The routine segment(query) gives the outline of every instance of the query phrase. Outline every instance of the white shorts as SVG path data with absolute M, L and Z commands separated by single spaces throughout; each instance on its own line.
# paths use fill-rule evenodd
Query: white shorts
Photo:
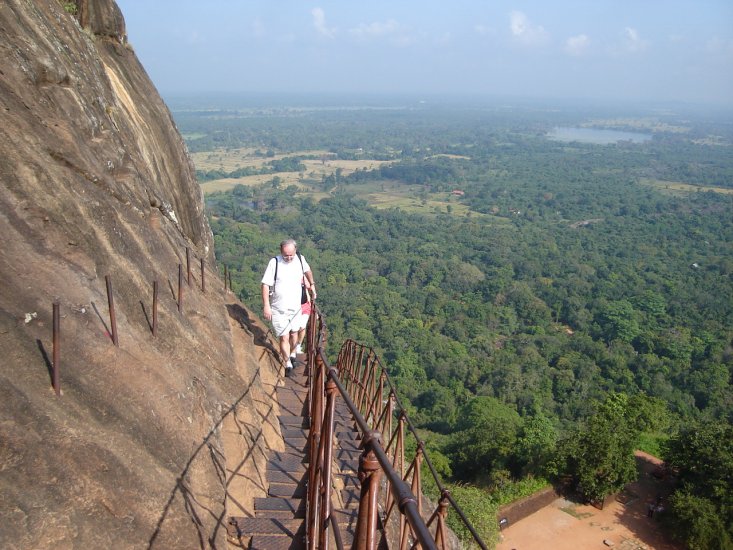
M 310 315 L 308 314 L 302 314 L 301 312 L 300 319 L 300 323 L 298 329 L 298 330 L 302 330 L 306 329 L 308 321 Z M 295 324 L 294 322 L 293 325 Z
M 272 323 L 275 334 L 279 337 L 286 335 L 289 332 L 298 332 L 302 323 L 301 319 L 302 313 L 300 309 L 283 311 L 272 309 Z

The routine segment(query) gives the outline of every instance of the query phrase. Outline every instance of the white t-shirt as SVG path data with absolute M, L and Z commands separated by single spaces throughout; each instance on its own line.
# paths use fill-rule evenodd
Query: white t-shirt
M 270 300 L 271 308 L 280 311 L 293 311 L 301 309 L 301 284 L 305 273 L 311 270 L 305 258 L 301 255 L 299 260 L 297 255 L 287 264 L 280 254 L 270 260 L 262 279 L 261 283 L 275 288 Z M 277 280 L 275 280 L 275 262 L 277 262 Z

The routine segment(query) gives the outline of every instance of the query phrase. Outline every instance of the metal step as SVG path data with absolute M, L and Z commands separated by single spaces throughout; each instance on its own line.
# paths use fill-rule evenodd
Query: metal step
M 271 497 L 259 497 L 255 499 L 255 510 L 257 515 L 261 517 L 260 514 L 267 513 L 291 513 L 292 517 L 299 518 L 305 517 L 305 513 L 306 505 L 304 500 L 300 499 L 294 499 Z
M 279 415 L 278 418 L 281 426 L 296 427 L 307 429 L 310 427 L 302 415 Z
M 307 477 L 307 473 L 305 469 L 301 471 L 291 472 L 268 468 L 266 471 L 266 478 L 268 482 L 275 483 L 290 483 L 296 485 L 302 483 Z
M 307 439 L 303 438 L 288 438 L 284 440 L 285 452 L 294 454 L 298 454 L 302 455 L 307 454 L 308 450 Z
M 304 499 L 307 495 L 305 486 L 305 482 L 300 484 L 282 483 L 269 483 L 268 495 L 272 497 L 295 499 Z
M 288 438 L 299 437 L 305 439 L 308 437 L 309 430 L 307 428 L 299 427 L 288 426 L 286 427 L 281 427 L 281 433 L 284 438 Z
M 307 414 L 306 407 L 303 403 L 284 403 L 280 402 L 279 405 L 281 413 L 288 415 L 296 415 L 303 416 L 306 412 Z
M 252 537 L 248 550 L 304 550 L 306 546 L 304 539 L 305 533 L 303 533 L 303 537 L 297 537 L 293 539 L 286 537 L 267 535 L 257 535 Z
M 260 534 L 281 536 L 282 537 L 292 537 L 300 531 L 304 526 L 304 519 L 277 519 L 242 517 L 233 517 L 229 520 L 235 522 L 240 532 L 241 536 L 251 536 Z
M 307 462 L 308 458 L 301 452 L 295 453 L 291 451 L 270 451 L 270 460 L 281 461 L 288 461 Z
M 257 526 L 259 532 L 253 534 L 249 546 L 250 550 L 254 549 L 269 550 L 300 550 L 305 548 L 305 523 L 303 519 L 291 520 L 286 520 L 272 519 L 270 525 L 263 524 Z

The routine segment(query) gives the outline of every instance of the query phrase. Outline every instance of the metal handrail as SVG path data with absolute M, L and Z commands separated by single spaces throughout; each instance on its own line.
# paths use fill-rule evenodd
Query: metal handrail
M 363 450 L 359 465 L 359 478 L 361 482 L 361 495 L 353 549 L 375 549 L 378 542 L 378 508 L 377 504 L 380 477 L 382 472 L 388 480 L 390 491 L 407 523 L 419 548 L 438 549 L 426 524 L 420 514 L 418 500 L 402 477 L 393 469 L 390 458 L 381 445 L 381 432 L 371 429 L 339 378 L 338 369 L 330 366 L 324 352 L 323 320 L 319 310 L 314 304 L 309 322 L 308 374 L 311 385 L 309 409 L 311 430 L 309 434 L 310 466 L 306 514 L 306 530 L 307 548 L 312 549 L 319 548 L 327 550 L 329 543 L 329 526 L 333 531 L 337 546 L 341 549 L 339 526 L 332 516 L 330 451 L 333 447 L 333 413 L 337 392 L 343 399 L 362 435 L 361 446 Z
M 446 520 L 449 506 L 454 510 L 479 547 L 486 550 L 486 546 L 439 478 L 404 408 L 397 397 L 394 385 L 372 349 L 350 340 L 346 341 L 339 352 L 337 367 L 331 367 L 325 355 L 326 327 L 321 313 L 314 302 L 308 327 L 307 364 L 309 380 L 308 408 L 310 417 L 309 447 L 310 461 L 306 515 L 306 539 L 308 549 L 328 549 L 332 532 L 338 550 L 343 548 L 341 533 L 333 514 L 332 491 L 332 454 L 334 442 L 334 406 L 338 394 L 344 400 L 362 436 L 359 469 L 361 492 L 354 547 L 358 549 L 376 549 L 378 516 L 377 511 L 381 474 L 386 478 L 387 486 L 383 507 L 385 515 L 381 519 L 384 525 L 395 509 L 400 512 L 399 548 L 448 548 Z M 421 477 L 421 464 L 424 459 L 440 492 L 439 504 L 426 521 L 422 513 L 423 499 Z M 405 473 L 404 440 L 404 425 L 418 442 L 416 455 Z M 385 435 L 388 442 L 386 447 L 381 443 Z M 397 421 L 395 430 L 392 423 L 396 416 Z
M 385 385 L 381 390 L 381 398 L 380 403 L 384 403 L 384 392 L 387 392 L 387 403 L 396 405 L 390 414 L 396 414 L 399 420 L 398 426 L 393 433 L 389 428 L 384 434 L 390 438 L 389 449 L 395 440 L 395 447 L 403 450 L 404 446 L 400 439 L 404 437 L 401 432 L 402 426 L 406 424 L 409 431 L 417 442 L 416 458 L 405 473 L 405 479 L 413 472 L 413 485 L 416 486 L 417 492 L 421 493 L 421 484 L 419 478 L 415 483 L 415 476 L 420 476 L 420 468 L 418 462 L 424 460 L 439 491 L 440 498 L 436 512 L 444 505 L 449 504 L 479 547 L 485 550 L 488 548 L 449 491 L 443 484 L 424 447 L 424 443 L 420 438 L 405 409 L 397 396 L 396 388 L 383 365 L 373 349 L 348 339 L 343 345 L 339 353 L 338 366 L 345 365 L 346 372 L 340 373 L 350 386 L 359 388 L 351 391 L 362 392 L 372 385 L 378 369 L 380 380 L 384 380 Z M 438 519 L 440 530 L 445 527 Z M 367 358 L 366 362 L 361 361 L 366 352 Z M 354 363 L 353 358 L 358 356 L 360 360 Z

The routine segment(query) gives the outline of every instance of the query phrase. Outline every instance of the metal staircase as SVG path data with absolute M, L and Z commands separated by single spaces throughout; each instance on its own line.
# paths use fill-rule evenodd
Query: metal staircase
M 267 466 L 268 495 L 255 500 L 255 517 L 230 517 L 227 526 L 230 539 L 238 541 L 243 547 L 258 550 L 352 548 L 358 550 L 383 550 L 389 548 L 449 549 L 461 545 L 447 527 L 446 519 L 450 509 L 471 535 L 470 548 L 487 548 L 449 492 L 442 484 L 397 396 L 387 373 L 372 350 L 352 341 L 345 342 L 339 354 L 337 367 L 330 367 L 324 353 L 326 331 L 321 312 L 314 306 L 308 327 L 307 354 L 299 357 L 297 367 L 276 391 L 280 412 L 279 421 L 284 443 L 284 451 L 271 451 Z M 440 492 L 437 504 L 432 503 L 423 495 L 422 480 L 423 465 Z M 409 459 L 406 455 L 405 436 L 416 438 L 414 457 Z
M 277 388 L 277 398 L 280 409 L 279 421 L 284 443 L 284 451 L 271 451 L 267 466 L 268 496 L 255 499 L 255 517 L 233 517 L 229 519 L 229 531 L 247 548 L 262 550 L 306 549 L 306 537 L 305 524 L 309 457 L 308 448 L 309 423 L 308 418 L 308 379 L 303 356 L 299 356 L 298 365 L 289 377 L 284 378 L 284 384 Z M 362 452 L 359 448 L 359 435 L 348 408 L 343 403 L 335 407 L 335 432 L 338 450 L 335 454 L 335 479 L 334 486 L 340 488 L 335 500 L 334 514 L 340 527 L 343 546 L 352 547 L 358 511 L 360 487 L 357 475 L 359 458 Z M 386 548 L 386 542 L 381 542 L 379 548 Z

